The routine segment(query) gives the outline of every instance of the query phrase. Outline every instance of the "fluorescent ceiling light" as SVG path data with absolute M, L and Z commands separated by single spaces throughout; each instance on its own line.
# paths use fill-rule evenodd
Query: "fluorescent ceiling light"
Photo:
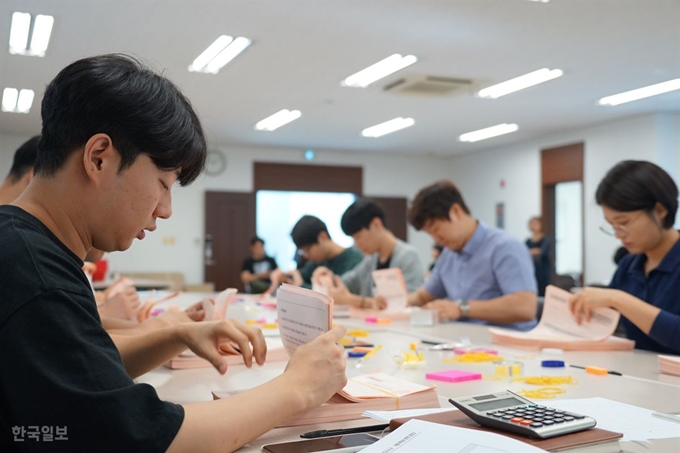
M 604 105 L 613 106 L 653 96 L 680 89 L 680 78 L 629 91 L 601 98 L 598 102 L 599 105 Z
M 399 54 L 394 54 L 348 77 L 341 82 L 341 86 L 358 87 L 364 88 L 376 81 L 417 62 L 417 57 L 412 55 L 402 56 Z
M 189 72 L 199 72 L 217 74 L 219 70 L 232 60 L 251 44 L 251 40 L 243 37 L 238 37 L 235 39 L 230 36 L 223 35 L 218 38 L 203 52 L 198 56 L 188 68 Z
M 543 3 L 547 3 L 551 0 L 530 0 L 528 1 L 537 2 Z
M 53 16 L 45 15 L 37 15 L 34 21 L 30 47 L 28 47 L 29 35 L 31 24 L 31 15 L 27 13 L 14 12 L 12 16 L 12 21 L 10 33 L 9 48 L 10 54 L 44 57 L 48 46 L 54 22 Z
M 256 124 L 254 128 L 261 131 L 273 131 L 284 125 L 297 119 L 301 116 L 301 112 L 298 110 L 290 110 L 284 109 L 260 121 Z
M 375 138 L 412 126 L 415 122 L 413 118 L 405 118 L 399 117 L 383 123 L 364 129 L 361 134 L 362 136 L 367 137 Z
M 29 89 L 23 89 L 19 91 L 15 88 L 6 88 L 3 90 L 2 105 L 2 111 L 6 112 L 23 113 L 29 113 L 31 107 L 34 99 L 34 91 Z
M 563 75 L 563 71 L 556 69 L 551 70 L 547 68 L 544 68 L 539 70 L 523 75 L 484 89 L 478 92 L 478 96 L 483 98 L 494 99 L 556 78 Z
M 459 136 L 459 141 L 464 142 L 474 142 L 498 136 L 514 132 L 518 130 L 518 124 L 510 124 L 504 123 L 494 126 L 463 134 Z

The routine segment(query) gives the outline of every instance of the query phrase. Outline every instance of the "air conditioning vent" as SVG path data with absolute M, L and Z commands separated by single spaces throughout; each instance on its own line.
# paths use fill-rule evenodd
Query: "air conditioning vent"
M 400 79 L 385 86 L 384 90 L 392 93 L 405 95 L 433 97 L 446 96 L 457 93 L 466 92 L 473 86 L 473 81 L 469 79 L 453 78 L 433 76 L 414 76 Z

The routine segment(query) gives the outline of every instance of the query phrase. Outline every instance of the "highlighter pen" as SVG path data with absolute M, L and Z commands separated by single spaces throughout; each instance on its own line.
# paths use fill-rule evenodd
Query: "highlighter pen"
M 374 425 L 350 428 L 329 430 L 320 430 L 309 432 L 304 433 L 299 436 L 302 438 L 309 439 L 323 437 L 342 435 L 358 433 L 377 431 L 381 431 L 389 427 L 389 424 L 382 424 L 380 425 Z
M 585 370 L 587 373 L 600 375 L 607 374 L 611 375 L 622 376 L 622 373 L 615 371 L 607 370 L 603 368 L 592 366 L 588 366 L 568 365 L 571 367 Z

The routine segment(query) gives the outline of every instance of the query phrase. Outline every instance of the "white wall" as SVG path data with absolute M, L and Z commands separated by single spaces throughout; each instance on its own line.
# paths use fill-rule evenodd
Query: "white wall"
M 607 171 L 617 162 L 624 159 L 642 159 L 660 163 L 678 182 L 680 178 L 680 114 L 651 114 L 539 138 L 509 147 L 447 158 L 391 156 L 386 154 L 358 153 L 317 150 L 314 164 L 363 166 L 364 170 L 364 194 L 375 196 L 403 196 L 411 199 L 421 187 L 442 178 L 451 179 L 458 185 L 473 214 L 489 225 L 495 225 L 495 207 L 497 202 L 505 202 L 505 228 L 521 240 L 528 235 L 527 224 L 529 218 L 540 213 L 540 149 L 585 141 L 584 183 L 585 209 L 585 277 L 587 282 L 610 280 L 614 270 L 612 258 L 618 242 L 600 232 L 598 227 L 603 220 L 600 209 L 594 201 L 594 193 L 599 182 Z M 251 192 L 253 187 L 252 163 L 256 161 L 303 163 L 302 150 L 234 146 L 223 149 L 228 155 L 228 169 L 219 177 L 203 176 L 189 188 L 173 188 L 174 214 L 170 220 L 159 222 L 159 229 L 140 242 L 136 241 L 129 251 L 109 255 L 111 269 L 118 271 L 179 271 L 185 274 L 187 282 L 199 282 L 203 280 L 202 250 L 204 223 L 204 191 L 211 190 Z M 0 176 L 8 173 L 14 150 L 29 137 L 2 135 L 0 139 Z M 408 239 L 419 251 L 424 265 L 429 264 L 432 240 L 424 233 L 409 228 Z M 164 245 L 163 238 L 175 238 L 174 245 Z
M 227 169 L 220 177 L 201 176 L 191 187 L 173 187 L 173 216 L 167 221 L 159 221 L 158 230 L 147 235 L 143 241 L 134 241 L 133 245 L 127 252 L 108 254 L 110 269 L 114 271 L 152 271 L 183 272 L 188 283 L 203 282 L 202 248 L 204 229 L 204 191 L 222 191 L 249 192 L 253 190 L 253 162 L 274 162 L 305 163 L 302 150 L 235 146 L 220 148 L 226 153 L 228 161 Z M 368 196 L 388 196 L 412 198 L 420 188 L 438 179 L 450 177 L 447 171 L 451 163 L 449 158 L 391 156 L 384 154 L 358 153 L 316 150 L 316 158 L 311 164 L 361 166 L 364 170 L 364 194 Z M 15 149 L 29 137 L 0 136 L 0 172 L 8 172 Z M 408 241 L 417 247 L 424 266 L 429 265 L 432 242 L 427 234 L 408 228 Z M 174 243 L 165 239 L 174 238 Z
M 539 138 L 517 145 L 452 158 L 452 178 L 459 186 L 472 212 L 480 219 L 491 225 L 495 224 L 495 204 L 501 201 L 505 202 L 506 229 L 519 238 L 528 236 L 527 223 L 529 218 L 540 213 L 540 150 L 578 142 L 585 142 L 584 168 L 585 224 L 585 282 L 609 281 L 615 269 L 612 256 L 619 244 L 617 240 L 600 233 L 599 226 L 603 220 L 600 208 L 595 204 L 594 195 L 598 184 L 605 174 L 616 162 L 627 159 L 648 160 L 663 166 L 678 183 L 680 179 L 680 136 L 680 114 L 652 114 Z M 506 180 L 505 188 L 500 187 L 500 180 Z

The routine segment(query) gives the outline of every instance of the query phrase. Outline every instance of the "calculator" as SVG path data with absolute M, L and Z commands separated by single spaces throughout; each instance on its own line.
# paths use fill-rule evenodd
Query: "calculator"
M 504 392 L 450 399 L 448 401 L 473 420 L 481 425 L 530 437 L 541 438 L 548 438 L 589 429 L 596 425 L 596 420 L 591 417 L 546 406 L 537 404 L 508 390 Z

